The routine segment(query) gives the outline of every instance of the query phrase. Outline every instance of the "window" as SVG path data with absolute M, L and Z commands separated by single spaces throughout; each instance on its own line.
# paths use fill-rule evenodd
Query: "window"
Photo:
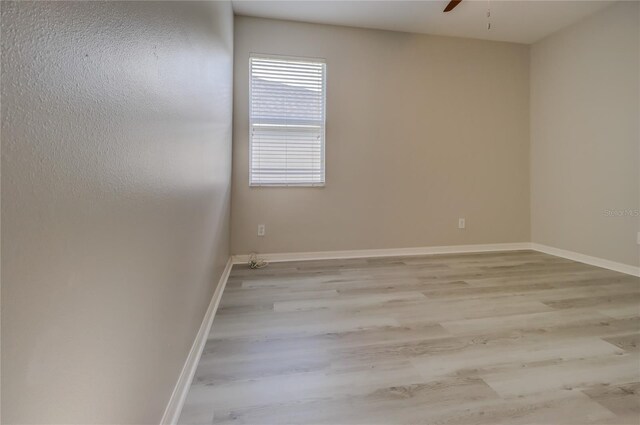
M 250 186 L 323 186 L 325 182 L 325 84 L 326 65 L 323 60 L 251 55 L 250 60 Z

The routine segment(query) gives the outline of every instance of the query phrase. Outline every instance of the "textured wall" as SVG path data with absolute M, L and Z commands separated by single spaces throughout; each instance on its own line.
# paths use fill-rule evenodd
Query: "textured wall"
M 636 266 L 640 265 L 640 248 L 636 243 L 636 235 L 639 230 L 640 190 L 639 84 L 640 80 L 639 55 L 640 43 L 638 2 L 620 2 L 533 45 L 531 53 L 531 135 L 532 203 L 532 241 L 538 243 Z
M 524 45 L 239 17 L 235 18 L 234 147 L 232 213 L 232 253 L 314 251 L 493 243 L 529 241 L 529 48 Z M 326 58 L 327 65 L 326 188 L 269 188 L 248 186 L 248 61 L 250 52 Z M 260 239 L 255 234 L 259 223 L 266 223 L 266 236 Z M 467 230 L 461 231 L 457 227 L 459 216 L 467 219 Z
M 4 423 L 158 423 L 228 257 L 230 183 L 233 19 L 229 3 L 25 2 L 2 2 L 2 417 Z

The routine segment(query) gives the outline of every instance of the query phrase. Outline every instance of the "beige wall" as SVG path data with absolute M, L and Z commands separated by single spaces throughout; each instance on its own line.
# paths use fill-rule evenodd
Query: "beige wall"
M 529 241 L 529 50 L 525 45 L 249 18 L 236 16 L 235 29 L 234 144 L 232 206 L 232 253 L 311 251 L 453 245 Z M 321 57 L 327 61 L 326 188 L 248 188 L 248 58 L 250 52 Z M 257 224 L 266 223 L 266 237 L 257 238 Z M 459 216 L 467 219 L 467 230 L 457 228 Z
M 631 265 L 640 265 L 640 248 L 636 243 L 639 219 L 634 212 L 640 210 L 639 133 L 639 25 L 638 2 L 620 2 L 533 45 L 531 51 L 531 102 L 532 238 L 535 242 Z M 607 210 L 615 213 L 607 216 Z
M 160 419 L 228 257 L 231 155 L 232 13 L 229 3 L 11 3 L 2 1 L 2 423 L 158 423 Z

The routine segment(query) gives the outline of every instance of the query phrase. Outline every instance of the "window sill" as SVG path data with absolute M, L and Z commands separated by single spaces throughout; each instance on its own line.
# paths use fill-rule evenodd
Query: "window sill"
M 249 188 L 259 188 L 263 187 L 272 188 L 323 188 L 327 185 L 324 183 L 312 184 L 249 184 Z

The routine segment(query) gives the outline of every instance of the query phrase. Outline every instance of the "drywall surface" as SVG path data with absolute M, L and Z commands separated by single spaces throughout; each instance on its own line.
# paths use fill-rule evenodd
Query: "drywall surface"
M 640 247 L 636 243 L 636 235 L 639 230 L 640 190 L 639 150 L 640 146 L 639 123 L 639 91 L 640 69 L 638 65 L 640 44 L 638 2 L 620 2 L 533 45 L 531 52 L 531 149 L 532 241 L 538 243 L 635 266 L 640 265 Z
M 381 31 L 243 17 L 236 17 L 235 29 L 233 186 L 232 195 L 232 250 L 235 254 L 367 249 L 512 242 L 522 242 L 530 240 L 529 199 L 529 49 L 524 45 Z M 274 54 L 325 58 L 327 65 L 326 186 L 322 188 L 293 188 L 249 187 L 248 61 L 250 53 Z M 266 237 L 257 237 L 257 224 L 266 224 Z M 466 218 L 466 230 L 458 230 L 459 217 Z
M 2 2 L 2 418 L 4 423 L 155 423 L 159 422 L 228 257 L 230 192 L 233 18 L 230 3 L 96 2 Z

